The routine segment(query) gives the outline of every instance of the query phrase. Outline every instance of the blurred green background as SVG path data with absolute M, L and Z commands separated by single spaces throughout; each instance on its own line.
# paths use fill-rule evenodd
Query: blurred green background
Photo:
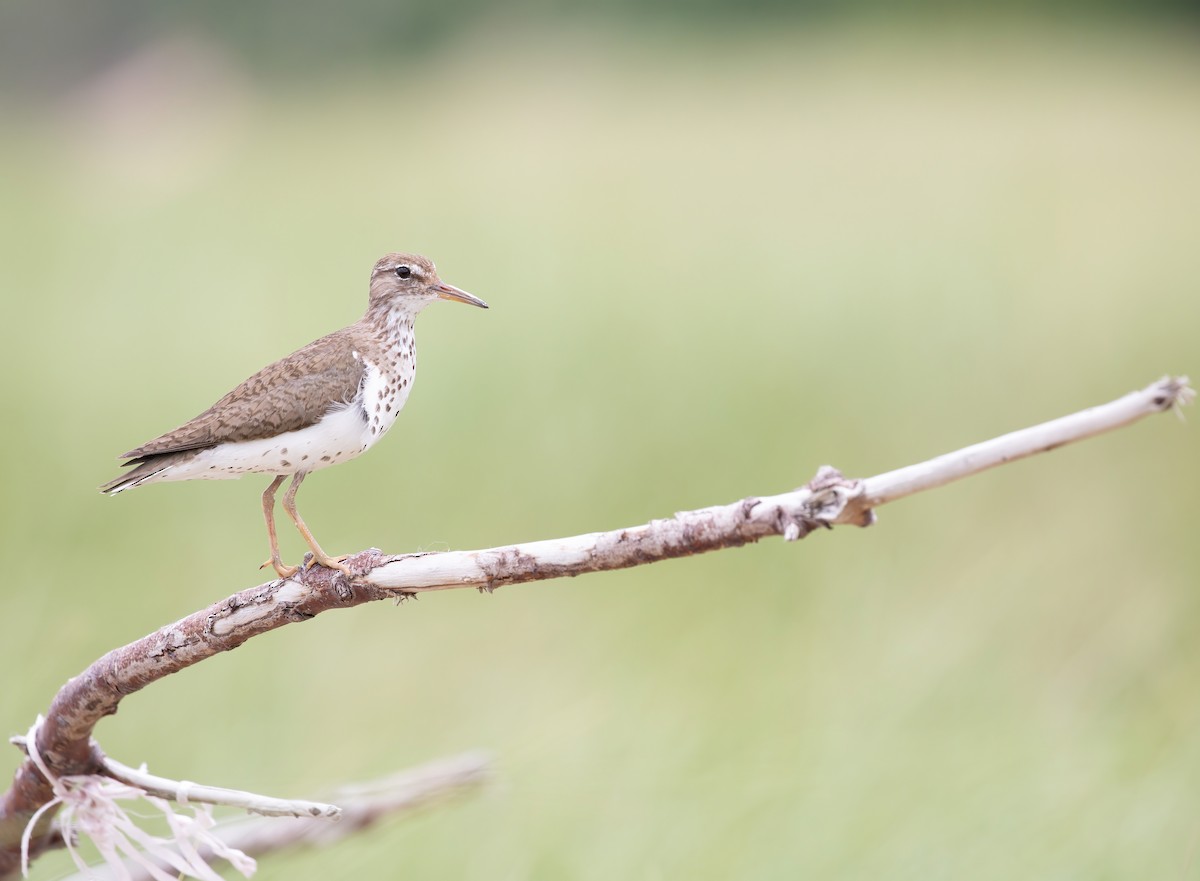
M 146 2 L 77 8 L 13 0 L 2 13 L 0 241 L 4 323 L 0 532 L 8 577 L 0 599 L 0 726 L 23 733 L 63 681 L 109 649 L 262 580 L 261 480 L 159 485 L 109 500 L 94 489 L 116 473 L 115 455 L 193 416 L 256 368 L 361 315 L 371 262 L 391 248 L 430 254 L 447 280 L 489 300 L 489 313 L 439 304 L 420 319 L 421 378 L 392 436 L 368 455 L 305 484 L 305 517 L 329 551 L 473 548 L 609 528 L 800 485 L 824 462 L 866 476 L 1109 399 L 1167 373 L 1200 373 L 1200 43 L 1194 22 L 1157 3 L 1153 18 L 1092 17 L 1078 4 L 968 17 L 815 4 L 806 10 L 612 6 L 594 14 L 528 4 L 503 14 L 482 5 L 427 6 L 262 4 L 154 13 Z M 97 732 L 109 754 L 164 775 L 300 797 L 477 746 L 494 751 L 498 782 L 478 798 L 382 827 L 332 850 L 264 859 L 258 879 L 1190 878 L 1200 876 L 1200 575 L 1197 428 L 1166 416 L 883 509 L 879 525 L 585 578 L 349 610 L 268 635 L 132 697 Z M 61 854 L 38 863 L 35 878 L 56 878 L 69 866 Z M 298 558 L 301 542 L 284 530 L 285 558 Z

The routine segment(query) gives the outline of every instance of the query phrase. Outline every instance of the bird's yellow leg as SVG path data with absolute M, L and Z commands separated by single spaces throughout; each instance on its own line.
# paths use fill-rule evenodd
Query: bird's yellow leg
M 353 574 L 351 569 L 341 563 L 347 556 L 331 557 L 323 551 L 301 517 L 296 507 L 295 499 L 298 488 L 306 476 L 307 472 L 300 472 L 294 475 L 291 483 L 283 498 L 283 508 L 312 551 L 314 557 L 306 566 L 316 564 L 348 574 Z
M 287 475 L 278 475 L 264 492 L 262 498 L 263 513 L 267 528 L 270 545 L 270 558 L 258 567 L 262 569 L 271 564 L 280 578 L 288 578 L 300 571 L 298 566 L 286 566 L 281 560 L 274 517 L 275 494 Z

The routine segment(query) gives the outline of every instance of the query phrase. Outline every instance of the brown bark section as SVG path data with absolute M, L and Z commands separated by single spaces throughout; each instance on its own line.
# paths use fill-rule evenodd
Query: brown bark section
M 322 612 L 411 595 L 419 591 L 473 586 L 489 591 L 499 586 L 621 568 L 748 544 L 791 528 L 803 536 L 820 522 L 802 514 L 772 507 L 767 517 L 758 499 L 748 499 L 725 506 L 678 514 L 674 518 L 595 535 L 596 547 L 586 560 L 571 566 L 548 565 L 517 547 L 496 548 L 485 552 L 447 552 L 439 556 L 450 557 L 460 554 L 486 554 L 482 578 L 476 583 L 385 588 L 368 583 L 369 573 L 381 565 L 429 554 L 387 556 L 372 548 L 345 560 L 354 576 L 320 567 L 303 570 L 293 579 L 268 583 L 243 591 L 104 655 L 78 676 L 68 681 L 55 697 L 37 738 L 38 751 L 57 776 L 100 773 L 90 737 L 98 721 L 115 712 L 122 698 L 208 657 L 237 648 L 250 638 L 289 624 L 309 620 Z M 54 797 L 51 787 L 28 757 L 17 770 L 12 787 L 0 798 L 0 880 L 20 869 L 20 836 L 35 812 Z M 45 812 L 30 846 L 30 859 L 58 844 L 50 822 L 55 811 Z M 814 507 L 813 517 L 827 513 Z
M 396 593 L 351 581 L 340 573 L 316 567 L 302 574 L 302 584 L 278 581 L 247 589 L 101 657 L 84 672 L 68 681 L 54 698 L 38 736 L 38 750 L 53 772 L 61 776 L 94 773 L 99 769 L 94 762 L 90 737 L 97 722 L 116 711 L 121 699 L 165 677 L 216 654 L 234 649 L 250 638 L 289 624 L 308 620 L 323 612 L 393 597 Z M 35 812 L 54 797 L 50 786 L 28 757 L 17 770 L 11 787 L 0 800 L 0 879 L 20 870 L 20 837 Z M 30 848 L 31 859 L 56 843 L 51 828 L 51 810 L 41 818 Z M 376 551 L 366 551 L 347 561 L 357 572 L 365 572 L 385 559 Z

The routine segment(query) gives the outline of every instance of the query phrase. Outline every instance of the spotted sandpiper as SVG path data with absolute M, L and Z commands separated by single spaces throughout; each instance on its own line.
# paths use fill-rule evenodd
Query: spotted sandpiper
M 257 372 L 198 416 L 179 427 L 120 456 L 131 469 L 99 489 L 108 495 L 149 483 L 198 479 L 233 479 L 249 473 L 276 475 L 261 498 L 272 555 L 262 566 L 271 565 L 282 579 L 293 576 L 299 567 L 282 564 L 274 520 L 275 493 L 289 475 L 293 479 L 283 498 L 283 507 L 313 553 L 310 563 L 349 572 L 342 559 L 326 555 L 296 510 L 295 499 L 298 488 L 310 472 L 357 457 L 376 443 L 391 426 L 408 398 L 415 375 L 414 319 L 434 299 L 454 300 L 487 309 L 484 301 L 440 280 L 431 261 L 415 254 L 391 253 L 377 261 L 371 273 L 369 303 L 362 320 L 315 341 Z

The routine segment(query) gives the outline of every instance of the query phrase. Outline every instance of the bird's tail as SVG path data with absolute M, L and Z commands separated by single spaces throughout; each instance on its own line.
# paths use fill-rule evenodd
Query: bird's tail
M 195 451 L 151 455 L 133 459 L 123 464 L 131 469 L 99 487 L 100 492 L 109 495 L 114 495 L 130 488 L 163 479 L 164 474 L 173 466 L 189 459 L 195 455 Z

